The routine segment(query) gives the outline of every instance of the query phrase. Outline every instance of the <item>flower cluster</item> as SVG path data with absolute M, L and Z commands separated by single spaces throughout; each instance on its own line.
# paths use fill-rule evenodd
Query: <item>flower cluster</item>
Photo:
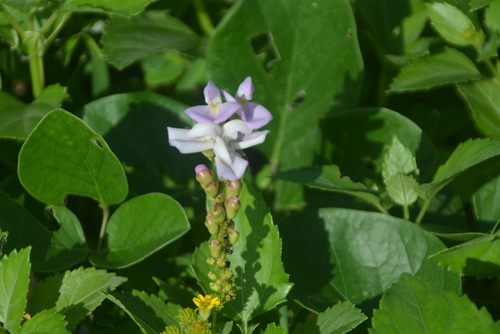
M 222 102 L 221 92 L 211 80 L 204 89 L 204 94 L 207 105 L 190 107 L 184 111 L 197 122 L 192 129 L 167 128 L 170 145 L 174 146 L 182 153 L 210 152 L 209 156 L 213 157 L 219 179 L 232 181 L 242 178 L 248 165 L 247 159 L 237 151 L 262 143 L 269 130 L 261 131 L 256 130 L 268 123 L 272 118 L 271 113 L 261 105 L 250 101 L 253 95 L 254 88 L 251 77 L 247 77 L 240 85 L 234 97 L 225 91 L 222 91 L 226 101 Z M 239 119 L 231 118 L 235 115 L 239 116 Z

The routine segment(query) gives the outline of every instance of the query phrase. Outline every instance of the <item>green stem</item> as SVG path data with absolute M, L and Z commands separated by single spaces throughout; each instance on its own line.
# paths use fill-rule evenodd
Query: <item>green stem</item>
M 280 327 L 282 327 L 288 334 L 288 304 L 285 302 L 278 307 L 279 321 Z
M 217 316 L 217 312 L 218 313 L 216 309 L 212 312 L 212 324 L 211 331 L 212 333 L 216 333 Z
M 404 205 L 403 207 L 404 217 L 405 220 L 409 220 L 410 218 L 409 210 L 408 205 Z
M 379 203 L 375 204 L 374 204 L 377 209 L 379 209 L 380 212 L 386 215 L 390 215 L 388 211 Z
M 99 235 L 99 239 L 97 249 L 97 253 L 101 252 L 104 240 L 108 222 L 109 214 L 109 209 L 106 205 L 102 204 L 100 206 L 103 212 L 103 216 Z
M 70 14 L 66 13 L 64 13 L 61 20 L 60 19 L 59 23 L 51 33 L 45 40 L 41 49 L 43 53 L 45 49 L 46 49 L 55 38 L 63 27 L 69 18 L 70 16 Z
M 416 218 L 415 222 L 417 225 L 420 224 L 426 212 L 430 205 L 432 198 L 432 196 L 425 201 L 423 206 L 419 213 L 418 217 Z
M 38 42 L 38 38 L 31 38 L 26 40 L 26 44 L 28 52 L 29 65 L 31 77 L 32 85 L 32 90 L 34 98 L 39 97 L 43 90 L 45 84 L 45 80 L 43 60 L 43 56 L 41 52 L 40 53 L 37 46 Z
M 495 77 L 499 82 L 500 80 L 500 73 L 497 69 L 493 64 L 490 59 L 485 59 L 485 62 L 487 66 L 491 72 Z
M 203 30 L 204 34 L 208 36 L 212 35 L 214 28 L 213 24 L 207 11 L 206 8 L 203 3 L 203 0 L 194 0 L 194 4 L 196 9 L 197 18 L 201 28 Z

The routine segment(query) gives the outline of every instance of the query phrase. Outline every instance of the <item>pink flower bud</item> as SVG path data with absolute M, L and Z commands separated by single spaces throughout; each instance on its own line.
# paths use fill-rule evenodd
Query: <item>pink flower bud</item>
M 217 258 L 221 255 L 222 249 L 221 243 L 217 240 L 212 240 L 209 244 L 210 253 L 212 257 Z
M 206 165 L 200 164 L 195 167 L 196 177 L 196 179 L 201 185 L 203 188 L 207 184 L 214 181 L 213 173 Z
M 211 215 L 207 215 L 207 219 L 205 221 L 205 225 L 207 228 L 210 234 L 213 235 L 217 234 L 219 231 L 219 225 L 212 219 Z
M 234 196 L 239 196 L 242 186 L 242 184 L 240 180 L 238 180 L 240 179 L 229 182 L 229 183 L 226 188 L 226 198 L 228 198 Z
M 207 195 L 212 198 L 214 198 L 218 193 L 219 189 L 219 185 L 217 181 L 213 181 L 204 185 L 204 190 Z
M 237 230 L 233 230 L 228 233 L 228 237 L 229 241 L 232 245 L 236 244 L 239 238 L 240 234 Z
M 241 204 L 237 197 L 235 196 L 230 196 L 225 203 L 226 218 L 229 220 L 233 219 L 237 214 L 240 208 L 241 208 Z
M 211 211 L 211 216 L 214 221 L 218 224 L 220 224 L 224 222 L 226 218 L 226 214 L 224 208 L 221 204 L 217 203 L 213 205 Z

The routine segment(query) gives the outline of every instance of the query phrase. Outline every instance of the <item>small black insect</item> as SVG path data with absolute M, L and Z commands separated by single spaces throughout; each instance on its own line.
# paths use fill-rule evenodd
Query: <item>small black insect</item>
M 229 262 L 231 261 L 226 261 L 226 268 L 230 268 L 231 263 Z

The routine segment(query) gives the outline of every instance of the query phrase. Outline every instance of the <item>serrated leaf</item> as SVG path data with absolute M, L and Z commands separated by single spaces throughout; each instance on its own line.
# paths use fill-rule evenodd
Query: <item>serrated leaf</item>
M 94 265 L 110 269 L 124 268 L 132 265 L 142 260 L 184 235 L 191 228 L 187 217 L 181 205 L 170 196 L 160 193 L 151 193 L 138 196 L 122 204 L 110 218 L 106 231 L 107 246 L 103 253 L 91 256 L 90 260 Z
M 342 176 L 337 165 L 326 165 L 322 166 L 304 167 L 299 169 L 280 172 L 276 175 L 276 178 L 299 183 L 315 189 L 343 193 L 361 198 L 377 207 L 381 206 L 379 197 L 373 192 L 366 188 L 363 184 L 352 181 L 348 176 Z
M 449 43 L 460 46 L 465 46 L 473 44 L 478 37 L 473 23 L 460 9 L 450 4 L 443 2 L 435 2 L 433 3 L 428 3 L 427 5 L 429 16 L 433 25 L 439 34 Z
M 167 325 L 176 326 L 180 325 L 177 318 L 181 310 L 180 306 L 170 303 L 166 304 L 158 297 L 134 290 L 132 293 L 118 293 L 106 294 L 106 297 L 127 313 L 141 329 L 143 332 L 150 334 L 157 334 L 163 331 Z
M 0 261 L 0 292 L 0 322 L 6 330 L 12 333 L 17 333 L 26 307 L 30 272 L 30 264 L 29 259 L 31 248 L 27 247 L 18 252 L 15 250 L 9 254 L 2 257 Z
M 466 295 L 460 297 L 454 293 L 433 286 L 427 282 L 407 274 L 405 274 L 382 298 L 379 309 L 375 310 L 370 333 L 375 334 L 410 334 L 431 333 L 435 334 L 456 333 L 479 333 L 488 334 L 498 333 L 499 328 L 485 308 L 478 310 Z
M 91 129 L 81 120 L 75 116 L 61 109 L 57 109 L 48 113 L 40 122 L 32 132 L 24 144 L 19 154 L 19 161 L 18 172 L 20 181 L 26 190 L 37 199 L 48 204 L 63 205 L 67 194 L 74 194 L 91 197 L 103 204 L 113 204 L 118 203 L 125 199 L 128 189 L 126 177 L 120 162 L 111 151 L 102 137 Z
M 64 319 L 63 315 L 58 313 L 54 310 L 50 309 L 51 310 L 45 310 L 37 314 L 33 317 L 28 320 L 17 333 L 20 334 L 71 334 L 66 328 L 67 323 Z
M 500 237 L 496 235 L 487 235 L 450 248 L 429 257 L 437 262 L 441 265 L 464 276 L 475 276 L 479 278 L 488 278 L 500 276 Z
M 493 0 L 486 10 L 485 11 L 485 15 L 484 20 L 486 25 L 492 30 L 497 31 L 495 32 L 500 32 L 500 0 Z
M 383 166 L 382 175 L 386 184 L 391 178 L 399 173 L 402 174 L 414 174 L 418 176 L 419 172 L 416 161 L 411 151 L 401 143 L 396 135 L 392 138 L 392 143 L 388 151 L 385 156 Z
M 64 315 L 68 323 L 68 329 L 74 328 L 89 314 L 102 303 L 105 298 L 104 293 L 108 293 L 112 291 L 126 280 L 126 278 L 118 276 L 114 273 L 109 273 L 104 270 L 97 270 L 92 267 L 86 268 L 80 267 L 80 268 L 57 275 L 49 277 L 36 288 L 30 301 L 30 308 L 33 313 L 41 312 L 44 309 L 51 308 Z
M 220 329 L 219 334 L 230 334 L 233 327 L 233 323 L 232 321 L 230 322 L 226 322 L 222 328 Z
M 483 76 L 472 61 L 466 56 L 458 50 L 451 48 L 446 48 L 445 51 L 438 54 L 422 57 L 410 62 L 402 68 L 398 75 L 394 79 L 391 85 L 390 92 L 398 92 L 426 90 L 440 86 L 478 79 Z
M 130 18 L 117 16 L 112 17 L 105 28 L 102 42 L 104 46 L 103 52 L 111 63 L 117 67 L 122 68 L 148 55 L 162 51 L 169 50 L 177 50 L 182 52 L 195 53 L 200 46 L 202 39 L 188 26 L 181 21 L 171 16 L 161 13 L 147 12 Z
M 392 200 L 397 204 L 403 206 L 408 206 L 414 203 L 418 198 L 418 194 L 417 192 L 419 185 L 415 178 L 413 176 L 400 173 L 397 173 L 389 178 L 389 179 L 386 183 L 387 188 L 386 188 Z
M 287 334 L 287 331 L 283 328 L 278 326 L 274 323 L 270 323 L 272 324 L 268 324 L 263 334 Z
M 485 138 L 480 139 L 470 139 L 460 144 L 459 145 L 444 164 L 439 167 L 431 183 L 423 184 L 420 186 L 419 195 L 424 198 L 431 198 L 458 175 L 469 168 L 495 156 L 500 155 L 500 140 L 496 140 Z
M 102 11 L 110 13 L 115 13 L 127 15 L 134 15 L 142 11 L 149 3 L 153 2 L 153 0 L 65 0 L 62 9 L 66 10 L 75 11 Z
M 251 76 L 255 87 L 253 99 L 270 110 L 274 118 L 267 126 L 272 133 L 260 147 L 271 160 L 271 170 L 289 170 L 311 165 L 318 158 L 321 135 L 320 122 L 331 110 L 352 107 L 359 96 L 362 79 L 362 60 L 358 47 L 354 17 L 347 0 L 305 2 L 301 0 L 281 1 L 256 0 L 236 2 L 233 8 L 217 28 L 207 50 L 207 69 L 209 76 L 217 86 L 234 94 L 238 86 L 246 76 Z M 304 201 L 302 186 L 277 180 L 276 189 L 276 205 L 285 207 L 300 204 Z M 340 80 L 330 80 L 334 77 Z
M 477 126 L 482 132 L 488 136 L 496 138 L 500 138 L 500 85 L 492 79 L 485 79 L 467 83 L 459 84 L 457 87 L 460 94 L 467 103 L 469 109 Z
M 291 288 L 281 260 L 281 241 L 277 227 L 273 223 L 265 203 L 258 193 L 246 182 L 239 196 L 241 206 L 238 215 L 234 220 L 236 230 L 240 232 L 240 237 L 234 248 L 234 254 L 227 256 L 234 274 L 233 284 L 238 287 L 236 294 L 236 299 L 225 304 L 222 312 L 246 326 L 255 316 L 270 310 L 280 303 L 284 301 Z M 194 263 L 193 269 L 199 283 L 206 292 L 211 292 L 209 285 L 210 281 L 206 274 L 211 270 L 206 260 L 210 253 L 206 242 L 194 251 L 193 259 Z
M 292 332 L 295 334 L 308 334 L 312 333 L 325 334 L 343 334 L 350 331 L 368 318 L 358 309 L 352 304 L 348 302 L 341 302 L 327 309 L 316 317 L 308 320 L 304 323 L 299 325 L 296 331 Z
M 10 249 L 11 246 L 24 247 L 31 246 L 33 250 L 31 254 L 32 269 L 36 271 L 53 272 L 66 269 L 77 264 L 87 256 L 87 247 L 85 237 L 81 226 L 77 218 L 70 210 L 63 206 L 51 206 L 50 211 L 61 227 L 56 231 L 50 231 L 33 217 L 19 204 L 0 191 L 0 207 L 3 214 L 0 217 L 0 228 L 10 231 L 9 242 L 6 248 Z
M 60 107 L 61 103 L 67 95 L 66 88 L 58 85 L 51 85 L 44 89 L 38 98 L 30 104 L 25 104 L 7 93 L 0 91 L 0 138 L 10 138 L 23 140 L 27 138 L 29 134 L 40 120 L 50 111 L 56 108 Z
M 365 308 L 369 308 L 371 304 L 405 272 L 412 273 L 430 281 L 435 285 L 454 291 L 460 291 L 460 281 L 457 274 L 450 273 L 426 257 L 446 247 L 439 239 L 408 221 L 376 213 L 338 208 L 325 208 L 317 210 L 311 210 L 296 214 L 280 221 L 279 227 L 283 237 L 283 260 L 290 279 L 294 284 L 291 294 L 299 303 L 309 309 L 320 312 L 340 301 L 348 301 L 355 304 L 365 303 Z

